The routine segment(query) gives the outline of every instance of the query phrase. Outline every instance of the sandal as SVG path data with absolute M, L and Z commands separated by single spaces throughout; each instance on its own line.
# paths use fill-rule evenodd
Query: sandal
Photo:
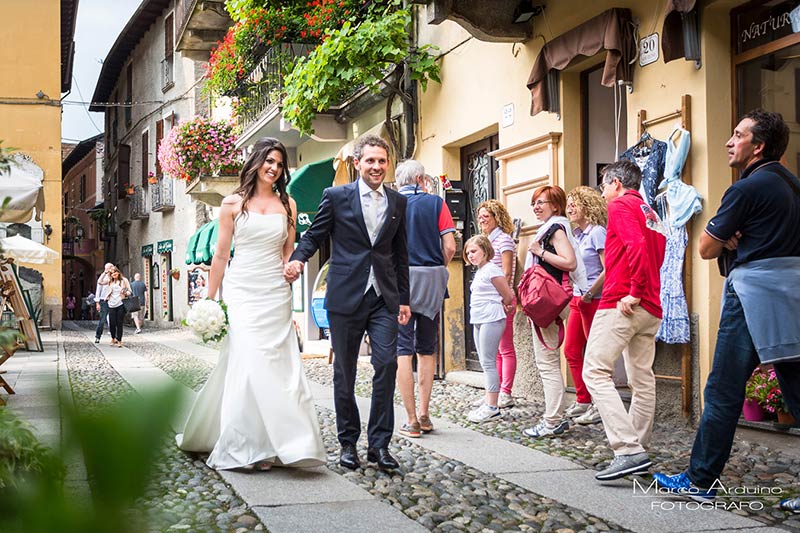
M 419 415 L 419 425 L 422 433 L 428 433 L 433 432 L 434 428 L 430 418 L 428 415 Z

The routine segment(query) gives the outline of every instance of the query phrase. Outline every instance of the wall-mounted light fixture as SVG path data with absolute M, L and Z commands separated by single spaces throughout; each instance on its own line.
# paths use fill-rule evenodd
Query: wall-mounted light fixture
M 48 223 L 46 223 L 43 231 L 47 240 L 45 241 L 49 243 L 50 238 L 53 232 L 53 230 L 52 226 Z
M 76 235 L 75 240 L 76 242 L 80 242 L 84 237 L 85 233 L 84 234 L 84 229 L 83 227 L 79 225 L 76 229 Z
M 515 10 L 512 21 L 514 23 L 523 23 L 527 22 L 534 17 L 542 13 L 545 8 L 544 3 L 536 3 L 532 0 L 521 0 L 518 4 Z

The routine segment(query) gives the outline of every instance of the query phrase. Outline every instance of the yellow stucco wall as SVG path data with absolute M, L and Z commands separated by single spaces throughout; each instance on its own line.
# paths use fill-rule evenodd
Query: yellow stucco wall
M 584 60 L 561 73 L 561 116 L 543 112 L 533 117 L 529 116 L 530 96 L 526 82 L 534 62 L 545 41 L 561 34 L 612 7 L 628 7 L 639 22 L 639 37 L 662 32 L 663 4 L 657 9 L 651 2 L 598 0 L 590 3 L 576 1 L 548 2 L 545 21 L 541 16 L 534 19 L 534 38 L 524 43 L 512 44 L 486 43 L 473 38 L 456 23 L 448 20 L 437 26 L 419 25 L 420 42 L 436 44 L 444 55 L 440 60 L 442 85 L 432 83 L 420 97 L 420 140 L 415 157 L 434 172 L 441 169 L 453 179 L 459 179 L 459 148 L 496 131 L 501 151 L 550 132 L 563 133 L 558 148 L 557 184 L 568 190 L 580 184 L 582 148 L 580 98 L 580 72 L 603 60 L 604 53 Z M 644 67 L 635 66 L 633 92 L 627 95 L 627 139 L 621 139 L 621 151 L 637 140 L 637 111 L 645 109 L 649 118 L 680 109 L 682 94 L 691 95 L 692 148 L 690 153 L 691 181 L 704 198 L 704 210 L 690 225 L 691 291 L 692 311 L 699 314 L 699 342 L 701 391 L 707 377 L 713 352 L 718 323 L 721 280 L 714 262 L 703 261 L 697 254 L 697 238 L 708 220 L 716 211 L 722 194 L 731 181 L 724 145 L 730 135 L 733 118 L 729 10 L 742 1 L 722 0 L 708 3 L 702 14 L 702 68 L 696 69 L 694 63 L 681 59 L 665 64 L 662 59 Z M 678 119 L 650 127 L 653 136 L 666 140 Z M 503 105 L 514 105 L 514 124 L 508 127 L 500 126 Z M 531 160 L 529 169 L 530 179 L 542 175 L 544 166 Z M 447 306 L 448 313 L 456 313 L 460 302 L 454 297 Z M 461 293 L 459 275 L 457 284 L 451 283 L 451 297 Z M 512 216 L 523 216 L 527 220 L 530 214 L 511 212 Z
M 44 171 L 44 185 L 46 209 L 42 216 L 42 223 L 49 223 L 54 230 L 46 245 L 61 253 L 62 204 L 61 197 L 61 109 L 59 104 L 60 92 L 60 0 L 3 0 L 0 4 L 0 16 L 3 26 L 0 36 L 0 137 L 5 147 L 14 147 L 31 157 Z M 40 271 L 44 277 L 44 324 L 49 324 L 49 311 L 53 310 L 53 321 L 56 326 L 61 322 L 61 259 L 50 265 L 24 265 Z M 35 94 L 41 91 L 46 97 L 40 100 Z

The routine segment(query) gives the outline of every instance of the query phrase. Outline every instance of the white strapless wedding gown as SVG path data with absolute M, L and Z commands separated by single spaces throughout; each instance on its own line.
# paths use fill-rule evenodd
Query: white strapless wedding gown
M 218 363 L 198 395 L 189 415 L 183 433 L 176 436 L 178 446 L 185 451 L 210 452 L 207 463 L 213 469 L 245 467 L 260 461 L 271 461 L 278 465 L 305 467 L 325 464 L 326 456 L 310 389 L 305 376 L 291 315 L 291 291 L 282 274 L 282 248 L 287 236 L 287 217 L 283 214 L 260 214 L 251 212 L 236 219 L 234 231 L 236 252 L 225 275 L 223 297 L 228 307 L 229 331 L 222 343 Z

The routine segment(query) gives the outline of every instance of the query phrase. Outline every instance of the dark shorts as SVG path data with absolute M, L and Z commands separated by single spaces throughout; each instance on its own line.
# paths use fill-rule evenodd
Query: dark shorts
M 439 318 L 438 314 L 435 319 L 431 319 L 424 315 L 416 313 L 412 313 L 407 325 L 399 325 L 398 334 L 397 351 L 397 355 L 411 355 L 415 354 L 432 355 L 436 352 L 438 338 Z

